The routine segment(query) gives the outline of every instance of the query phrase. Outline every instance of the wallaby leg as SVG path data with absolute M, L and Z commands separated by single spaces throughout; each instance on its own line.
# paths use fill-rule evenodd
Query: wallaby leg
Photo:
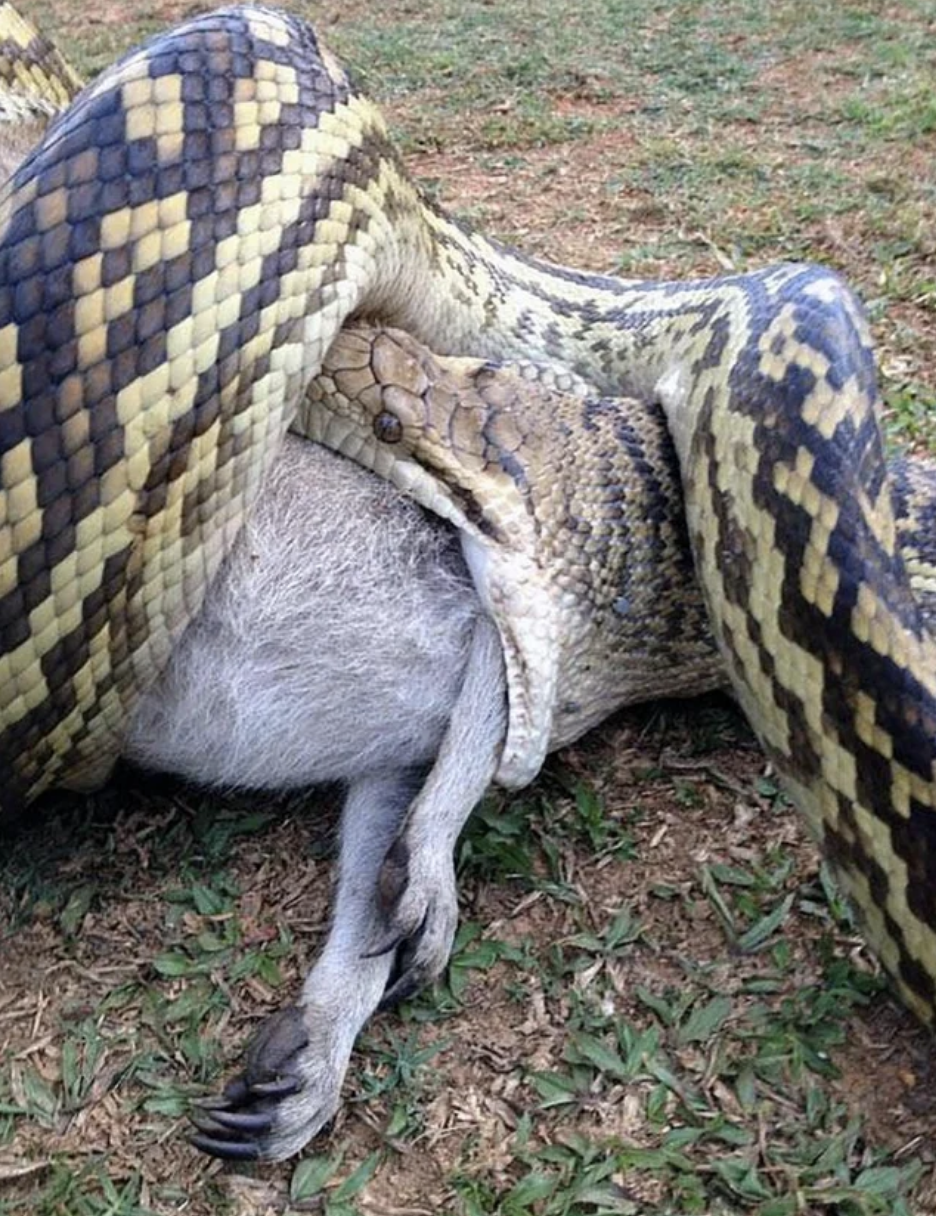
M 447 964 L 457 926 L 458 909 L 454 857 L 456 841 L 470 813 L 489 786 L 496 771 L 507 725 L 501 643 L 495 627 L 488 618 L 480 618 L 475 628 L 464 682 L 436 761 L 417 797 L 411 804 L 379 871 L 378 906 L 384 917 L 371 951 L 395 955 L 393 974 L 382 1004 L 388 1005 L 405 998 L 439 976 Z
M 378 924 L 374 896 L 376 878 L 382 859 L 407 807 L 419 787 L 421 773 L 403 772 L 365 778 L 351 785 L 342 817 L 338 878 L 331 928 L 321 953 L 308 974 L 299 1004 L 285 1007 L 264 1020 L 247 1047 L 244 1070 L 227 1085 L 221 1098 L 199 1105 L 192 1116 L 200 1131 L 192 1138 L 196 1146 L 215 1155 L 238 1159 L 283 1158 L 299 1150 L 335 1113 L 354 1040 L 364 1023 L 378 1006 L 392 970 L 393 955 L 367 956 L 364 949 Z

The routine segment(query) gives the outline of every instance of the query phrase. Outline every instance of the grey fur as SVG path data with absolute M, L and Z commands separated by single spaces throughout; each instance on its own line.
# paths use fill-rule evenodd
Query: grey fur
M 42 117 L 15 122 L 0 122 L 0 182 L 5 182 L 40 139 L 48 122 L 48 118 Z
M 175 773 L 208 785 L 284 789 L 425 764 L 435 758 L 461 682 L 473 625 L 482 610 L 452 533 L 379 480 L 332 454 L 290 436 L 250 520 L 196 621 L 190 626 L 161 681 L 137 708 L 126 743 L 126 755 L 146 767 Z

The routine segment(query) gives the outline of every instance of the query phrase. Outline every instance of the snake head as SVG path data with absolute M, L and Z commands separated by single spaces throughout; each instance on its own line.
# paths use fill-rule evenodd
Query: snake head
M 437 357 L 401 330 L 359 327 L 343 329 L 329 350 L 318 377 L 311 383 L 292 429 L 343 454 L 384 477 L 428 509 L 482 542 L 520 549 L 528 546 L 531 538 L 524 469 L 515 456 L 527 440 L 522 423 L 523 383 L 519 376 L 476 359 Z M 486 392 L 492 384 L 497 387 L 496 402 L 487 399 Z

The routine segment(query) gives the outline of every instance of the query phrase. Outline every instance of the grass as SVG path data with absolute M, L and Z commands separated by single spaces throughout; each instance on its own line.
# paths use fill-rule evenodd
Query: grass
M 472 1213 L 907 1213 L 928 1172 L 926 1154 L 885 1147 L 842 1088 L 842 1049 L 859 1033 L 869 1050 L 858 1071 L 913 1069 L 923 1041 L 883 996 L 839 900 L 733 714 L 714 701 L 695 707 L 665 706 L 630 715 L 556 763 L 525 799 L 490 796 L 459 845 L 463 919 L 446 982 L 374 1024 L 360 1046 L 339 1123 L 295 1164 L 223 1174 L 188 1151 L 180 1137 L 185 1100 L 221 1077 L 234 1040 L 297 982 L 301 938 L 311 949 L 327 899 L 320 819 L 307 819 L 295 803 L 260 813 L 247 801 L 212 808 L 172 787 L 157 795 L 132 782 L 110 791 L 90 818 L 83 808 L 15 841 L 3 870 L 30 968 L 11 966 L 11 991 L 29 1004 L 29 1022 L 44 999 L 56 1009 L 54 1024 L 23 1027 L 0 1088 L 0 1156 L 38 1169 L 0 1188 L 0 1211 L 131 1213 L 193 1211 L 221 1212 L 316 1210 L 339 1216 L 393 1211 L 391 1189 L 403 1189 L 404 1209 Z M 878 1064 L 882 1019 L 904 1040 L 896 1060 Z M 159 848 L 145 844 L 148 817 L 161 824 Z M 58 843 L 73 840 L 67 861 Z
M 762 1216 L 901 1216 L 936 1211 L 930 1041 L 889 1000 L 836 892 L 737 717 L 716 702 L 656 707 L 626 715 L 553 762 L 536 786 L 513 799 L 491 795 L 459 846 L 463 925 L 445 983 L 373 1024 L 355 1059 L 343 1112 L 297 1163 L 228 1172 L 185 1146 L 183 1114 L 187 1097 L 219 1082 L 255 1020 L 290 997 L 320 938 L 326 915 L 329 801 L 214 798 L 139 781 L 59 812 L 6 844 L 0 867 L 5 982 L 0 1000 L 0 1212 L 108 1216 L 320 1211 L 335 1216 L 440 1212 L 471 1216 L 705 1213 Z M 510 4 L 352 0 L 311 14 L 388 113 L 416 176 L 447 206 L 498 236 L 563 261 L 637 276 L 710 274 L 784 258 L 813 258 L 841 269 L 866 299 L 876 332 L 893 444 L 921 450 L 936 443 L 936 123 L 932 87 L 934 2 L 757 5 L 751 0 L 581 0 L 572 11 L 552 0 Z M 195 6 L 108 0 L 92 9 L 69 0 L 22 4 L 90 75 L 132 43 Z

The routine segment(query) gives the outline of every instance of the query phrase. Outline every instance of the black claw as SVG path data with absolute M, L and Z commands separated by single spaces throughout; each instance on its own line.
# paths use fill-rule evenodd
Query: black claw
M 417 993 L 426 984 L 426 977 L 420 969 L 413 969 L 400 976 L 396 981 L 391 982 L 385 990 L 378 1006 L 378 1011 L 384 1011 L 408 999 Z
M 260 1155 L 260 1147 L 256 1144 L 218 1139 L 199 1133 L 189 1136 L 189 1142 L 197 1149 L 209 1155 L 228 1160 L 245 1161 L 256 1160 Z
M 255 1113 L 217 1110 L 213 1113 L 193 1111 L 190 1116 L 193 1123 L 203 1131 L 212 1133 L 237 1132 L 255 1134 L 269 1131 L 275 1121 L 275 1109 Z
M 417 950 L 426 930 L 431 910 L 427 908 L 420 923 L 412 933 L 398 939 L 398 948 L 391 974 L 378 1008 L 384 1010 L 410 997 L 425 985 L 427 979 L 426 968 L 416 961 Z
M 392 937 L 381 939 L 375 946 L 363 953 L 361 957 L 366 958 L 375 958 L 393 952 L 407 940 L 405 934 L 397 934 Z
M 287 1006 L 265 1019 L 247 1047 L 245 1065 L 242 1077 L 249 1091 L 257 1085 L 278 1081 L 284 1074 L 289 1077 L 294 1059 L 308 1044 L 309 1039 L 302 1012 L 297 1006 Z
M 255 1099 L 277 1099 L 295 1095 L 302 1087 L 302 1083 L 297 1076 L 285 1076 L 268 1081 L 252 1083 L 249 1087 L 249 1096 Z
M 400 900 L 409 882 L 409 868 L 410 850 L 404 836 L 400 835 L 394 840 L 387 852 L 378 873 L 377 885 L 378 907 L 385 916 L 389 916 Z
M 192 1106 L 188 1112 L 188 1117 L 191 1123 L 201 1131 L 210 1134 L 221 1133 L 225 1130 L 212 1113 L 200 1106 Z
M 231 1101 L 227 1097 L 223 1095 L 195 1098 L 191 1099 L 190 1104 L 191 1111 L 205 1112 L 209 1114 L 219 1111 L 224 1111 L 230 1109 L 232 1105 Z

